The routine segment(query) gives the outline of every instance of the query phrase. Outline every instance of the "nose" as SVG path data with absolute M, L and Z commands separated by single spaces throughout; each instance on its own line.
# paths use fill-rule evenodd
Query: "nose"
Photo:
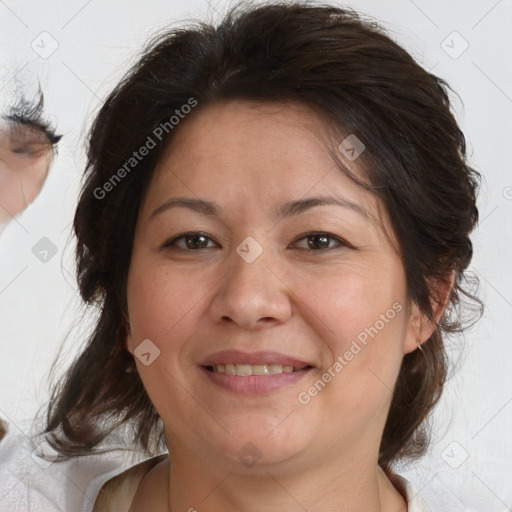
M 267 258 L 264 251 L 256 260 L 249 263 L 235 252 L 232 256 L 232 265 L 224 277 L 211 304 L 210 311 L 213 320 L 217 323 L 231 323 L 245 330 L 259 330 L 284 323 L 292 316 L 292 304 L 290 300 L 289 289 L 279 276 L 278 266 L 275 261 Z

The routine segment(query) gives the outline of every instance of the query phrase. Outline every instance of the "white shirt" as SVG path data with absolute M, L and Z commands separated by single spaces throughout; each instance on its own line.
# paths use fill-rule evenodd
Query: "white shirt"
M 22 433 L 9 432 L 0 443 L 0 512 L 92 512 L 97 497 L 104 484 L 129 468 L 147 459 L 145 454 L 124 449 L 120 438 L 111 437 L 109 444 L 109 451 L 103 454 L 80 457 L 61 462 L 49 462 L 37 456 L 32 447 L 29 439 Z M 427 505 L 411 484 L 405 478 L 398 476 L 405 486 L 408 504 L 408 512 L 431 512 Z M 131 488 L 126 499 L 126 512 L 139 482 L 131 482 Z M 47 453 L 47 448 L 42 447 Z
M 431 512 L 426 503 L 413 486 L 412 484 L 403 477 L 399 475 L 396 476 L 404 483 L 407 498 L 408 512 Z

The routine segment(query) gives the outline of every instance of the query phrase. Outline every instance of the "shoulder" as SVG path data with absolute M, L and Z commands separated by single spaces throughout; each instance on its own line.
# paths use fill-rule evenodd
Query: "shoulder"
M 158 464 L 166 460 L 169 457 L 165 454 L 141 462 L 133 466 L 106 482 L 102 487 L 97 497 L 94 505 L 93 512 L 124 511 L 128 512 L 138 488 L 145 475 L 153 469 Z
M 25 512 L 29 510 L 41 510 L 47 512 L 81 511 L 85 512 L 114 510 L 128 512 L 131 498 L 135 493 L 142 478 L 160 462 L 168 457 L 167 453 L 148 459 L 146 454 L 127 448 L 129 437 L 120 430 L 118 434 L 111 434 L 111 442 L 105 443 L 103 452 L 55 461 L 54 453 L 41 438 L 33 438 L 4 422 L 5 435 L 0 441 L 0 512 Z M 115 508 L 125 490 L 129 497 L 127 506 Z M 107 498 L 112 500 L 113 507 L 103 507 L 100 503 L 109 503 Z

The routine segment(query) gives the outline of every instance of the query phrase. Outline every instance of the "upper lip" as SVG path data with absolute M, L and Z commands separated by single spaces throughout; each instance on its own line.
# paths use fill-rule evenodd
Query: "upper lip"
M 238 350 L 224 350 L 213 354 L 205 358 L 200 364 L 202 366 L 212 366 L 222 364 L 246 364 L 251 365 L 274 364 L 299 368 L 310 366 L 314 366 L 309 363 L 281 353 L 273 351 L 246 352 Z

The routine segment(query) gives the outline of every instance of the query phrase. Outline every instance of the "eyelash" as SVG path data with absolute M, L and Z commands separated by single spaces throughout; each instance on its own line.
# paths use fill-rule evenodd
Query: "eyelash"
M 301 250 L 308 250 L 312 252 L 318 252 L 336 249 L 336 248 L 343 247 L 355 249 L 355 247 L 339 237 L 326 232 L 310 232 L 302 235 L 296 239 L 295 243 L 301 240 L 317 236 L 323 236 L 334 241 L 338 242 L 338 246 L 318 249 L 298 248 Z M 199 232 L 189 232 L 181 234 L 168 241 L 163 244 L 162 249 L 173 248 L 173 247 L 180 251 L 189 252 L 198 251 L 202 249 L 191 249 L 178 247 L 176 244 L 179 240 L 194 236 L 201 236 L 206 238 L 212 240 L 206 233 L 198 231 Z M 207 249 L 210 247 L 205 247 L 203 249 Z

